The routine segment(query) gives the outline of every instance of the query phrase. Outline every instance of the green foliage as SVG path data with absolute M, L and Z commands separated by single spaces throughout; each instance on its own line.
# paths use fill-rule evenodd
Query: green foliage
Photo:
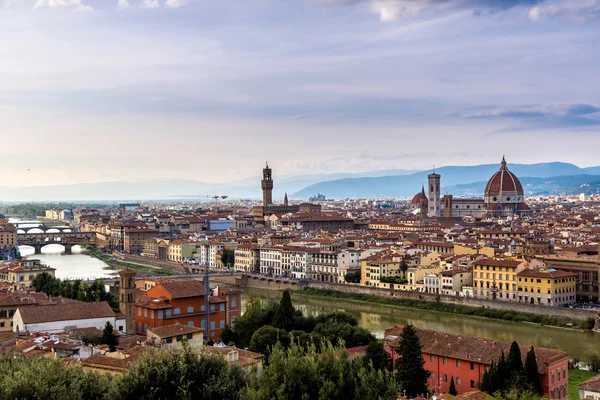
M 110 293 L 106 292 L 104 284 L 102 280 L 96 280 L 91 283 L 84 283 L 80 280 L 70 281 L 63 281 L 45 272 L 36 276 L 33 281 L 32 285 L 36 292 L 43 292 L 50 296 L 55 297 L 62 296 L 68 298 L 86 302 L 95 302 L 106 301 L 114 309 L 118 309 L 119 305 L 117 298 Z
M 510 348 L 506 361 L 507 377 L 506 381 L 510 387 L 522 388 L 524 383 L 524 372 L 522 358 L 521 354 L 520 349 L 516 341 L 513 341 Z
M 400 264 L 400 269 L 402 272 L 406 272 L 408 270 L 409 266 L 405 259 L 402 259 L 401 263 Z
M 379 280 L 384 283 L 395 284 L 407 284 L 408 282 L 408 280 L 404 278 L 396 277 L 383 277 Z
M 223 357 L 215 355 L 205 355 L 199 356 L 193 353 L 188 345 L 184 344 L 183 349 L 179 350 L 158 352 L 146 355 L 132 366 L 129 372 L 116 382 L 107 394 L 106 399 L 113 399 L 133 400 L 176 399 L 189 400 L 196 399 L 239 399 L 247 383 L 247 377 L 243 370 L 237 365 L 229 366 Z
M 239 339 L 237 334 L 229 325 L 225 325 L 223 329 L 221 331 L 221 341 L 227 344 L 232 343 L 237 343 Z
M 541 378 L 539 373 L 538 366 L 533 346 L 532 346 L 527 354 L 524 367 L 526 379 L 533 393 L 540 394 L 542 393 L 541 388 Z
M 18 354 L 9 354 L 0 359 L 0 368 L 3 372 L 0 377 L 0 399 L 27 399 L 70 400 L 95 400 L 103 399 L 110 382 L 106 377 L 98 374 L 85 372 L 80 366 L 68 366 L 60 361 L 44 357 L 31 357 L 25 358 Z
M 578 321 L 566 318 L 559 318 L 551 316 L 535 315 L 511 311 L 495 310 L 493 309 L 433 301 L 425 301 L 421 299 L 406 299 L 394 297 L 382 297 L 364 294 L 343 292 L 324 289 L 306 288 L 299 294 L 321 297 L 327 297 L 347 299 L 380 304 L 426 310 L 430 310 L 449 313 L 484 317 L 519 322 L 529 322 L 546 325 L 559 326 L 567 326 L 567 324 L 573 324 L 579 328 L 584 329 L 589 329 L 586 321 Z
M 293 330 L 295 323 L 295 313 L 296 311 L 292 303 L 290 295 L 289 290 L 285 290 L 282 295 L 282 297 L 278 307 L 277 308 L 274 315 L 272 325 L 276 328 L 282 329 L 288 331 Z
M 376 370 L 386 370 L 391 371 L 392 367 L 391 358 L 387 352 L 386 352 L 382 341 L 377 340 L 372 342 L 367 346 L 364 357 L 366 361 L 370 361 Z
M 347 348 L 366 345 L 376 340 L 375 338 L 367 329 L 349 324 L 332 318 L 316 325 L 313 334 L 314 337 L 320 338 L 336 344 L 341 340 Z
M 284 348 L 289 346 L 290 342 L 290 336 L 286 331 L 270 326 L 263 326 L 254 333 L 250 342 L 249 349 L 251 351 L 260 353 L 265 355 L 265 361 L 268 361 L 273 347 L 279 342 Z
M 395 399 L 397 395 L 397 386 L 390 371 L 376 371 L 370 363 L 365 363 L 361 358 L 350 362 L 343 347 L 335 347 L 328 343 L 321 344 L 322 354 L 318 354 L 316 346 L 311 345 L 306 349 L 300 346 L 293 344 L 287 349 L 280 345 L 275 346 L 271 355 L 270 364 L 264 368 L 261 374 L 252 378 L 245 398 L 251 400 L 289 399 L 294 400 L 352 400 L 356 399 L 375 400 Z
M 258 300 L 252 298 L 248 301 L 245 313 L 241 317 L 237 319 L 233 330 L 237 337 L 235 341 L 238 347 L 247 348 L 249 345 L 253 335 L 258 329 L 266 325 L 271 325 L 277 305 L 272 303 L 266 304 Z
M 408 396 L 424 395 L 427 391 L 427 380 L 429 373 L 424 367 L 425 362 L 422 356 L 422 349 L 420 340 L 413 325 L 409 324 L 403 328 L 400 339 L 399 346 L 399 357 L 396 364 L 397 372 L 397 379 L 401 390 L 405 391 Z
M 458 394 L 457 389 L 456 390 L 454 379 L 452 375 L 448 394 L 455 396 Z
M 235 262 L 235 255 L 234 250 L 224 248 L 222 251 L 221 257 L 221 261 L 224 267 L 233 267 Z
M 110 351 L 115 351 L 117 346 L 119 342 L 119 338 L 114 334 L 112 325 L 110 322 L 106 322 L 101 339 L 101 343 L 104 344 L 108 345 Z
M 348 272 L 344 277 L 345 281 L 348 283 L 360 283 L 361 276 L 361 272 L 359 271 L 351 271 L 353 272 Z
M 600 372 L 600 357 L 597 355 L 599 354 L 593 354 L 588 358 L 588 362 L 590 370 L 594 372 Z

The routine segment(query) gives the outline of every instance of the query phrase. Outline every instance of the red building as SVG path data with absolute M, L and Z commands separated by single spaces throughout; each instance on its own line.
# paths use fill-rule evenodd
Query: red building
M 204 291 L 204 284 L 200 281 L 190 280 L 188 281 L 166 281 L 160 282 L 146 291 L 140 289 L 136 290 L 135 330 L 137 334 L 145 335 L 148 328 L 178 324 L 198 327 L 206 329 L 206 306 Z M 233 326 L 241 314 L 241 290 L 217 287 L 211 289 L 208 303 L 209 311 L 209 326 L 207 339 L 220 339 L 221 329 L 226 325 Z
M 423 329 L 416 329 L 422 346 L 422 355 L 425 361 L 425 369 L 431 372 L 427 385 L 437 393 L 448 393 L 451 379 L 454 378 L 456 389 L 460 393 L 478 390 L 484 372 L 488 369 L 493 361 L 497 363 L 501 356 L 503 350 L 507 356 L 510 348 L 510 343 L 488 340 L 476 337 L 459 335 Z M 568 383 L 568 353 L 564 351 L 544 348 L 534 348 L 540 375 L 543 393 L 551 399 L 567 399 Z M 393 327 L 385 330 L 384 345 L 395 363 L 398 357 L 399 338 L 403 327 L 398 324 Z M 520 346 L 523 363 L 530 347 Z

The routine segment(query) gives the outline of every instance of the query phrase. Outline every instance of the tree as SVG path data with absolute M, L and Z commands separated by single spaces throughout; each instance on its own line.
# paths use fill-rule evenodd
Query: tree
M 480 384 L 479 389 L 483 392 L 488 394 L 492 394 L 496 392 L 496 388 L 493 382 L 493 374 L 497 374 L 496 367 L 493 361 L 492 362 L 490 369 L 484 371 Z
M 225 325 L 223 329 L 221 331 L 221 339 L 225 344 L 230 345 L 233 343 L 235 345 L 238 341 L 238 337 L 236 333 L 229 325 Z
M 296 400 L 310 399 L 355 400 L 361 399 L 370 400 L 391 400 L 397 397 L 397 386 L 390 371 L 376 371 L 370 363 L 365 363 L 361 358 L 350 361 L 342 347 L 335 347 L 328 343 L 323 343 L 321 355 L 317 351 L 316 346 L 310 345 L 306 349 L 293 343 L 287 350 L 278 343 L 273 350 L 269 365 L 265 366 L 261 374 L 252 378 L 245 398 L 255 400 L 285 399 Z
M 280 301 L 279 305 L 276 310 L 273 319 L 272 325 L 276 328 L 283 329 L 287 331 L 291 331 L 294 327 L 295 312 L 297 312 L 293 306 L 290 295 L 289 290 L 285 290 Z
M 247 376 L 238 365 L 229 365 L 222 356 L 212 355 L 203 355 L 199 356 L 193 353 L 189 345 L 184 342 L 183 349 L 168 351 L 150 351 L 134 364 L 124 376 L 116 379 L 116 383 L 106 397 L 108 399 L 122 399 L 126 400 L 143 399 L 181 399 L 185 400 L 200 399 L 240 399 L 247 382 Z
M 221 257 L 221 261 L 224 267 L 233 267 L 235 262 L 235 255 L 234 250 L 224 248 L 222 251 Z
M 344 278 L 347 283 L 360 283 L 361 276 L 361 272 L 359 271 L 353 271 L 346 274 L 345 274 Z
M 343 341 L 346 347 L 353 347 L 367 345 L 375 340 L 375 338 L 367 329 L 349 324 L 335 319 L 328 319 L 327 321 L 317 324 L 313 332 L 313 338 L 318 339 L 323 339 L 337 345 L 340 340 Z M 315 342 L 319 342 L 319 340 L 315 340 Z
M 104 344 L 108 345 L 109 349 L 111 352 L 116 350 L 116 346 L 118 345 L 119 341 L 119 339 L 114 333 L 112 324 L 110 322 L 106 322 L 103 332 L 101 343 Z
M 254 333 L 261 327 L 272 324 L 274 314 L 278 304 L 265 304 L 259 300 L 252 298 L 246 303 L 246 312 L 241 317 L 236 320 L 234 331 L 237 336 L 237 340 L 236 344 L 240 347 L 244 348 L 248 347 Z
M 526 379 L 531 389 L 534 393 L 541 394 L 541 384 L 539 371 L 535 353 L 533 346 L 532 346 L 526 356 L 525 364 L 524 366 Z
M 506 369 L 507 375 L 505 379 L 505 387 L 511 387 L 522 388 L 523 384 L 523 379 L 524 371 L 520 349 L 518 343 L 515 341 L 513 341 L 510 348 L 506 361 Z
M 265 355 L 265 361 L 268 362 L 269 356 L 273 348 L 277 343 L 281 343 L 284 348 L 288 347 L 290 343 L 290 339 L 289 335 L 285 330 L 281 330 L 271 326 L 264 326 L 256 331 L 253 335 L 248 348 L 251 351 L 263 354 Z
M 429 373 L 424 367 L 425 362 L 422 356 L 422 349 L 419 337 L 414 326 L 409 324 L 403 328 L 400 339 L 399 346 L 399 357 L 396 365 L 397 369 L 397 379 L 401 390 L 405 390 L 408 396 L 415 396 L 427 393 L 427 380 Z
M 454 379 L 452 375 L 449 388 L 449 392 L 447 392 L 451 395 L 456 396 L 458 393 L 456 389 Z
M 378 340 L 370 343 L 367 347 L 365 351 L 365 360 L 371 362 L 373 366 L 376 370 L 391 370 L 391 359 L 388 353 L 386 352 L 382 342 Z
M 402 259 L 400 265 L 400 270 L 405 273 L 408 270 L 409 266 L 405 259 Z

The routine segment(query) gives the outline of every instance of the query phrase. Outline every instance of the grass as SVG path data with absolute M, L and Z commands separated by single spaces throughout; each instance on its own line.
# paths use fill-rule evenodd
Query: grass
M 111 255 L 105 253 L 100 249 L 94 246 L 95 247 L 88 247 L 91 256 L 101 260 L 112 267 L 133 269 L 137 271 L 160 275 L 171 274 L 172 272 L 168 270 L 161 268 L 156 268 L 148 266 L 144 266 L 139 264 L 131 263 L 115 260 L 113 260 Z
M 591 330 L 594 325 L 594 320 L 590 319 L 585 321 L 575 321 L 570 319 L 522 313 L 514 311 L 495 310 L 487 308 L 429 301 L 413 299 L 407 299 L 384 297 L 362 294 L 342 292 L 323 289 L 308 288 L 297 293 L 311 296 L 337 298 L 346 299 L 378 304 L 408 308 L 428 310 L 497 319 L 518 322 L 529 322 L 539 324 L 564 327 L 571 323 L 573 327 L 586 330 Z
M 569 382 L 568 393 L 570 400 L 579 400 L 579 391 L 577 385 L 597 375 L 597 373 L 590 371 L 578 369 L 570 369 L 568 379 L 569 377 Z

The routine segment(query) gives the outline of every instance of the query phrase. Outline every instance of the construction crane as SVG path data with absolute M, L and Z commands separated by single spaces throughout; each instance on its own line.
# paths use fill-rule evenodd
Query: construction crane
M 172 195 L 168 197 L 177 198 L 209 198 L 214 200 L 214 207 L 213 211 L 217 214 L 219 210 L 218 206 L 218 202 L 220 199 L 223 200 L 227 199 L 230 196 L 224 195 Z

